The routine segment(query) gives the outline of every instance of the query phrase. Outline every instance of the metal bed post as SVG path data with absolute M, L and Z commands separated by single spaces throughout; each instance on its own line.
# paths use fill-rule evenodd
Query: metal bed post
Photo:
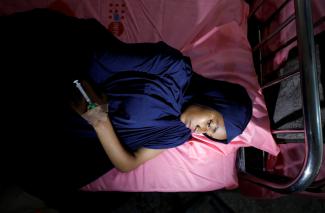
M 295 11 L 297 36 L 299 56 L 300 74 L 302 89 L 304 118 L 305 122 L 305 157 L 303 166 L 298 176 L 294 179 L 288 182 L 275 182 L 257 177 L 244 171 L 240 171 L 240 175 L 243 179 L 268 188 L 274 191 L 282 193 L 290 193 L 303 191 L 312 184 L 318 173 L 322 164 L 323 146 L 322 126 L 321 121 L 320 105 L 317 73 L 316 66 L 315 50 L 314 43 L 313 26 L 311 14 L 311 6 L 309 0 L 295 0 Z M 295 18 L 291 17 L 287 20 L 291 21 Z M 241 166 L 240 169 L 244 169 Z
M 297 181 L 297 185 L 300 185 L 305 188 L 311 184 L 316 177 L 320 169 L 322 163 L 323 145 L 322 129 L 320 107 L 320 99 L 318 83 L 318 78 L 316 64 L 314 38 L 310 0 L 295 0 L 296 16 L 296 25 L 298 41 L 299 60 L 301 81 L 303 100 L 303 107 L 305 122 L 305 156 L 304 165 Z

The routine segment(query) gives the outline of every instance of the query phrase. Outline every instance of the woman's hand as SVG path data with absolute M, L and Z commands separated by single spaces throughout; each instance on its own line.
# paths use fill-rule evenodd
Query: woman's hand
M 102 104 L 104 105 L 99 105 L 94 108 L 89 110 L 82 114 L 81 115 L 88 123 L 94 127 L 96 127 L 102 123 L 108 122 L 108 116 L 107 112 L 108 107 L 107 104 Z
M 136 168 L 140 165 L 149 160 L 153 158 L 163 151 L 162 149 L 153 149 L 141 148 L 133 153 L 128 152 L 122 145 L 118 138 L 112 125 L 107 114 L 108 110 L 108 105 L 105 96 L 98 96 L 87 82 L 83 81 L 81 83 L 83 87 L 93 102 L 97 104 L 96 108 L 90 109 L 87 108 L 87 103 L 80 93 L 76 93 L 76 97 L 71 102 L 71 107 L 91 125 L 92 125 L 97 135 L 99 140 L 103 147 L 108 157 L 111 161 L 115 167 L 117 169 L 122 172 L 128 172 Z
M 105 122 L 107 122 L 108 118 L 108 117 L 107 113 L 108 109 L 107 101 L 104 95 L 98 95 L 95 91 L 90 84 L 85 81 L 81 81 L 80 83 L 90 98 L 92 102 L 96 103 L 96 107 L 92 109 L 88 109 L 88 104 L 84 98 L 80 93 L 80 91 L 75 88 L 74 94 L 75 94 L 70 104 L 73 109 L 80 115 L 90 124 L 95 127 L 96 126 L 100 123 Z

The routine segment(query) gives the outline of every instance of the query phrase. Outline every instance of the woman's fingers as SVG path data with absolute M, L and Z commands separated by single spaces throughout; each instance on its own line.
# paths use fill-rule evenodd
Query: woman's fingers
M 93 125 L 93 126 L 98 124 L 100 122 L 104 122 L 108 120 L 107 109 L 104 108 L 107 108 L 107 105 L 101 105 L 99 106 L 98 106 L 93 109 L 91 109 L 87 111 L 81 115 L 89 124 Z

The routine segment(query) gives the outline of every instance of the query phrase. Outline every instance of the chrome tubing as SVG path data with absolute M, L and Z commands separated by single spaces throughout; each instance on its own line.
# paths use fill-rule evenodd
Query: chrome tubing
M 265 187 L 280 193 L 290 193 L 303 191 L 313 183 L 320 169 L 322 163 L 323 149 L 323 142 L 321 118 L 319 93 L 315 51 L 312 18 L 310 0 L 295 0 L 296 25 L 297 29 L 298 44 L 300 72 L 303 101 L 303 108 L 305 123 L 305 153 L 304 164 L 296 178 L 286 183 L 275 182 L 257 177 L 243 171 L 239 174 L 243 179 Z

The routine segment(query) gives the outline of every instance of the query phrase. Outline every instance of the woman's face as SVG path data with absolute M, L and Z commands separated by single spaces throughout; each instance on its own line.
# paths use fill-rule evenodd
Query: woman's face
M 187 128 L 191 129 L 191 131 L 197 133 L 206 134 L 209 136 L 218 140 L 223 140 L 227 139 L 226 129 L 225 129 L 223 116 L 217 111 L 208 107 L 199 105 L 190 105 L 181 115 L 181 121 L 185 124 Z

